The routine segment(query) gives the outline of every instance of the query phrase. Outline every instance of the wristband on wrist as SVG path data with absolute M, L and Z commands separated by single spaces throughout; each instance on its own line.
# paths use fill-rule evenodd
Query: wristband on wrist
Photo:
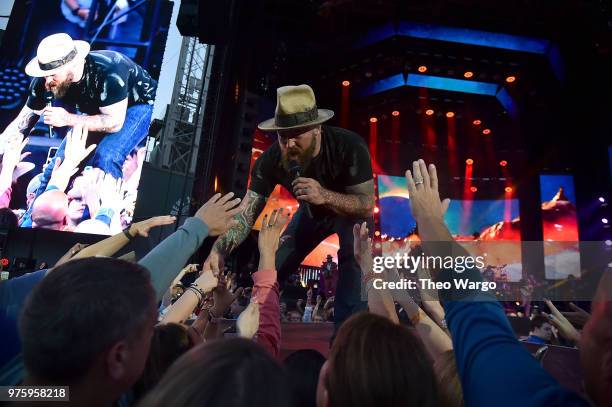
M 130 227 L 129 227 L 125 229 L 124 228 L 123 233 L 129 241 L 132 241 L 135 237 L 136 236 L 132 236 L 129 231 Z

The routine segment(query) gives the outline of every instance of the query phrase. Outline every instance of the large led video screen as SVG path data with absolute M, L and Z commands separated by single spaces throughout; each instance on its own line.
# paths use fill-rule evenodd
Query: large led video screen
M 0 176 L 0 207 L 7 207 L 14 211 L 22 228 L 38 228 L 85 233 L 116 234 L 131 223 L 146 149 L 145 145 L 150 125 L 173 4 L 166 0 L 137 1 L 71 0 L 41 0 L 14 4 L 1 49 L 0 60 L 0 153 L 2 157 L 2 172 Z
M 546 279 L 562 280 L 571 276 L 580 277 L 580 262 L 579 239 L 576 206 L 576 197 L 574 188 L 573 175 L 540 175 L 541 210 L 543 231 L 545 275 Z
M 457 240 L 464 243 L 464 247 L 474 256 L 484 256 L 486 265 L 497 280 L 512 282 L 521 281 L 522 277 L 519 206 L 518 199 L 510 199 L 483 200 L 479 199 L 469 200 L 452 200 L 444 218 L 453 237 Z M 411 248 L 420 241 L 415 221 L 410 212 L 410 198 L 404 177 L 390 176 L 378 174 L 377 179 L 379 197 L 380 219 L 383 255 L 393 256 L 397 253 L 410 252 Z

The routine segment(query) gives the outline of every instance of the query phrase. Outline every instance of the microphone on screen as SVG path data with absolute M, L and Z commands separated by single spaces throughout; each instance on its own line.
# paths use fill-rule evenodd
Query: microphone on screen
M 290 160 L 289 163 L 289 170 L 292 181 L 296 179 L 301 176 L 301 172 L 302 170 L 300 165 L 298 161 L 296 160 Z M 312 213 L 311 208 L 308 202 L 303 201 L 299 204 L 304 206 L 304 208 L 305 212 L 309 219 L 312 219 L 313 217 Z
M 52 105 L 54 98 L 53 92 L 49 91 L 46 91 L 44 95 L 44 97 L 46 101 L 46 107 L 52 107 Z M 51 125 L 49 125 L 49 137 L 52 138 L 53 138 L 53 126 Z

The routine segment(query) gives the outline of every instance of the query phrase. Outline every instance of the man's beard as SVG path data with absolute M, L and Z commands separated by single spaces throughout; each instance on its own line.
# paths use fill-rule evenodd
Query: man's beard
M 286 150 L 282 152 L 281 162 L 284 169 L 288 172 L 290 172 L 291 164 L 290 166 L 290 161 L 297 161 L 301 168 L 301 172 L 305 172 L 309 166 L 312 160 L 316 146 L 316 139 L 314 136 L 310 145 L 301 153 L 296 157 L 288 158 L 289 152 Z
M 53 85 L 49 85 L 45 84 L 46 89 L 54 94 L 54 98 L 58 99 L 64 97 L 69 89 L 72 82 L 73 82 L 74 76 L 72 72 L 68 73 L 65 81 L 61 82 L 57 82 Z

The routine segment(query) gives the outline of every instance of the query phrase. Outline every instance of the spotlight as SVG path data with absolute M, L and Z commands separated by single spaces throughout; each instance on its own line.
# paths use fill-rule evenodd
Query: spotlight
M 447 112 L 446 115 L 447 118 L 450 118 L 454 117 L 455 113 L 454 115 L 454 112 L 450 111 L 451 112 Z
M 608 224 L 608 219 L 606 218 L 602 218 L 601 221 L 602 223 L 607 224 Z
M 346 80 L 345 79 L 342 83 L 342 86 L 346 87 L 350 86 L 350 81 Z
M 511 193 L 513 191 L 512 187 L 508 187 L 510 186 L 506 187 L 505 188 L 505 192 L 507 193 Z
M 474 162 L 473 159 L 469 158 L 466 160 L 466 164 L 469 165 L 473 165 Z
M 511 83 L 515 81 L 516 79 L 516 77 L 514 76 L 509 76 L 504 80 L 508 83 Z
M 419 66 L 418 68 L 418 72 L 419 72 L 423 73 L 427 71 L 428 67 L 427 69 L 427 66 L 422 65 L 424 66 Z
M 380 231 L 375 231 L 375 236 L 378 236 L 376 237 L 380 236 Z
M 375 214 L 378 214 L 380 211 L 379 207 L 377 206 L 375 206 L 374 211 Z
M 372 123 L 375 123 L 379 120 L 375 117 L 372 117 L 368 120 Z
M 473 125 L 478 126 L 482 123 L 481 120 L 477 119 L 473 121 Z
M 491 132 L 491 130 L 487 128 L 485 129 L 481 132 L 485 135 L 489 135 Z
M 477 187 L 473 186 L 471 188 L 470 186 L 470 191 L 472 192 L 476 192 L 478 190 Z
M 392 111 L 392 116 L 396 116 L 396 117 L 400 115 L 400 112 L 396 110 Z
M 430 109 L 426 110 L 425 113 L 426 115 L 430 116 L 434 114 L 434 110 Z
M 603 197 L 599 197 L 598 199 L 601 203 L 605 203 L 605 198 Z
M 499 165 L 503 167 L 507 166 L 508 162 L 505 160 L 501 160 L 503 161 L 500 161 Z
M 610 247 L 611 245 L 612 247 L 612 240 L 609 239 L 605 241 L 606 246 Z
M 469 71 L 466 71 L 463 76 L 466 78 L 470 78 L 473 77 L 473 72 Z

